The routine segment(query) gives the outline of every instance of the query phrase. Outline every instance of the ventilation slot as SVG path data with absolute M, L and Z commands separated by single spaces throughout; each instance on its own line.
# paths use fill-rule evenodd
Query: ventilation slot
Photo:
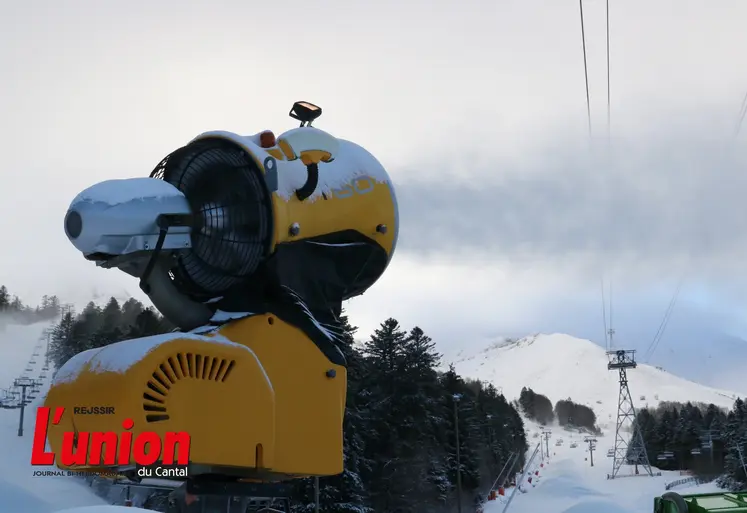
M 143 395 L 143 409 L 146 413 L 146 422 L 157 422 L 169 420 L 167 408 L 167 398 L 170 391 L 177 382 L 184 379 L 196 379 L 217 382 L 225 382 L 231 374 L 235 366 L 235 361 L 204 355 L 189 353 L 178 353 L 169 357 L 160 364 L 153 373 L 147 384 L 147 388 Z

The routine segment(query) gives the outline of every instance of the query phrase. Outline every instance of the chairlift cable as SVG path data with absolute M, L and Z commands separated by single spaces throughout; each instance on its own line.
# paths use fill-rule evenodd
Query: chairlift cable
M 605 343 L 605 347 L 608 351 L 609 349 L 608 331 L 607 322 L 606 303 L 605 296 L 604 279 L 602 276 L 601 285 L 602 312 L 603 316 L 604 335 Z
M 684 279 L 684 274 L 680 279 L 670 300 L 661 322 L 647 351 L 644 360 L 648 362 L 656 350 L 662 338 L 672 314 L 679 296 Z
M 606 0 L 606 45 L 607 83 L 607 136 L 608 150 L 609 148 L 611 133 L 611 106 L 610 83 L 610 42 L 609 19 L 610 21 L 609 12 L 609 0 Z
M 744 121 L 745 117 L 747 117 L 747 91 L 743 98 L 734 134 L 734 138 L 737 138 L 741 130 L 742 125 Z
M 579 0 L 580 21 L 584 67 L 584 71 L 586 95 L 587 117 L 589 136 L 591 140 L 592 132 L 590 106 L 589 84 L 588 75 L 588 68 L 585 33 L 583 9 L 583 0 Z

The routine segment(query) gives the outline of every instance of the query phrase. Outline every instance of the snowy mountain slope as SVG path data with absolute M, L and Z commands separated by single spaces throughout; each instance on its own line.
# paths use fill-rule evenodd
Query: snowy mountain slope
M 64 476 L 35 476 L 33 471 L 56 470 L 48 467 L 31 467 L 30 460 L 36 409 L 42 401 L 51 376 L 47 372 L 47 380 L 41 388 L 41 393 L 25 410 L 23 438 L 18 436 L 19 409 L 0 409 L 0 503 L 0 513 L 50 513 L 66 508 L 101 505 L 106 504 L 81 480 Z M 0 388 L 10 387 L 14 379 L 23 374 L 36 379 L 41 373 L 44 358 L 36 358 L 30 373 L 25 371 L 33 353 L 34 347 L 49 323 L 38 323 L 27 326 L 8 325 L 0 335 L 0 353 L 3 357 L 0 361 Z
M 531 336 L 515 341 L 501 341 L 476 350 L 470 354 L 466 348 L 452 360 L 458 373 L 464 376 L 490 382 L 500 389 L 508 399 L 518 398 L 522 387 L 531 387 L 535 392 L 546 395 L 553 402 L 570 397 L 575 402 L 589 406 L 595 411 L 600 425 L 603 429 L 614 424 L 618 395 L 618 373 L 607 369 L 608 358 L 604 349 L 592 342 L 561 334 Z M 656 406 L 660 401 L 695 402 L 711 403 L 730 409 L 738 394 L 708 387 L 682 378 L 648 365 L 639 364 L 637 368 L 628 371 L 629 384 L 635 407 Z
M 0 389 L 10 386 L 14 378 L 19 377 L 33 353 L 33 349 L 41 337 L 43 332 L 49 327 L 49 322 L 40 322 L 29 325 L 10 324 L 6 325 L 0 324 L 0 351 L 2 355 L 0 359 Z

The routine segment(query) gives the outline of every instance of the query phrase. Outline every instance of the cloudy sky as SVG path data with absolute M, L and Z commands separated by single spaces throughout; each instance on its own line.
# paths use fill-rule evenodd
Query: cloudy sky
M 0 21 L 0 139 L 2 143 L 0 210 L 4 222 L 0 280 L 25 299 L 53 292 L 74 301 L 86 301 L 94 291 L 104 295 L 138 291 L 135 281 L 122 274 L 95 269 L 65 239 L 61 221 L 72 196 L 92 183 L 111 178 L 146 176 L 162 157 L 201 132 L 217 128 L 250 134 L 267 128 L 279 132 L 295 125 L 286 115 L 293 101 L 306 99 L 324 107 L 317 126 L 368 147 L 389 170 L 398 187 L 402 224 L 397 254 L 387 274 L 365 295 L 350 302 L 347 309 L 364 334 L 391 315 L 408 327 L 418 323 L 447 350 L 500 335 L 560 330 L 602 342 L 601 281 L 612 285 L 614 323 L 622 344 L 646 350 L 680 279 L 683 291 L 657 355 L 674 354 L 683 337 L 707 346 L 716 334 L 747 336 L 747 206 L 747 121 L 741 137 L 733 137 L 741 102 L 747 90 L 747 67 L 741 64 L 747 47 L 747 3 L 742 0 L 613 0 L 610 14 L 611 138 L 606 138 L 605 2 L 586 0 L 585 7 L 593 139 L 588 136 L 578 3 L 568 0 L 409 0 L 286 2 L 263 3 L 234 0 L 188 1 L 3 0 Z

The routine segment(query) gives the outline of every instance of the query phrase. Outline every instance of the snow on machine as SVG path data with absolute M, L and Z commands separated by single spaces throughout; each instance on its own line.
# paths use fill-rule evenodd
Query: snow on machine
M 310 126 L 322 109 L 306 102 L 297 102 L 289 114 L 302 124 L 276 137 L 270 130 L 248 136 L 222 131 L 206 132 L 164 158 L 149 177 L 105 181 L 84 190 L 71 203 L 63 224 L 68 238 L 86 259 L 105 269 L 117 269 L 139 279 L 141 287 L 164 317 L 179 328 L 177 332 L 122 342 L 80 353 L 59 369 L 44 406 L 66 408 L 60 423 L 49 425 L 48 439 L 60 469 L 103 470 L 87 460 L 69 466 L 61 462 L 64 433 L 123 432 L 123 419 L 133 419 L 132 437 L 151 431 L 163 438 L 167 433 L 186 432 L 191 436 L 188 472 L 190 494 L 251 480 L 251 486 L 298 477 L 335 475 L 343 471 L 342 425 L 346 399 L 346 361 L 337 344 L 342 301 L 363 293 L 382 276 L 394 252 L 398 233 L 397 203 L 390 177 L 376 158 L 360 146 Z M 132 453 L 106 470 L 137 478 Z M 107 405 L 115 413 L 106 415 L 78 415 L 73 409 L 84 405 Z

